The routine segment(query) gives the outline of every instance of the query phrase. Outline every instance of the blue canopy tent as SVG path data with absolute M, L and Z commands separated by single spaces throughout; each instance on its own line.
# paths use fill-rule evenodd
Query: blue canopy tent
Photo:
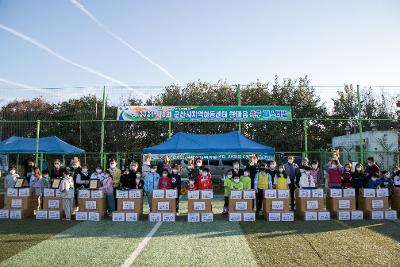
M 178 132 L 165 142 L 155 146 L 146 148 L 144 149 L 144 153 L 157 154 L 182 153 L 197 153 L 201 154 L 214 153 L 237 153 L 248 154 L 255 153 L 274 154 L 275 150 L 274 148 L 257 143 L 249 139 L 237 132 L 231 132 L 220 134 L 195 134 Z

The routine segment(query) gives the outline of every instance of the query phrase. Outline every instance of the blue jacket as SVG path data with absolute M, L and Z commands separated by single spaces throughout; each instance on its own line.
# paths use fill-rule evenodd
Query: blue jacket
M 151 173 L 147 173 L 144 178 L 144 191 L 147 192 L 152 192 L 153 189 L 158 189 L 158 182 L 160 178 L 160 176 L 157 172 L 153 173 L 149 172 Z
M 368 188 L 370 188 L 374 189 L 378 188 L 379 185 L 380 187 L 381 182 L 381 181 L 382 180 L 378 179 L 375 181 L 374 181 L 371 179 L 369 179 L 368 182 Z

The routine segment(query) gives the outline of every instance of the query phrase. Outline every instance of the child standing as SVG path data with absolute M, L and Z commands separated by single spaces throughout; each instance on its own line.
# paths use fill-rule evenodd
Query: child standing
M 363 188 L 364 182 L 364 172 L 363 165 L 359 163 L 357 164 L 356 164 L 354 173 L 352 175 L 351 184 L 354 189 L 355 187 L 356 195 L 356 200 L 358 200 L 359 189 L 362 188 Z
M 317 160 L 313 160 L 311 163 L 311 165 L 310 176 L 314 179 L 316 187 L 320 187 L 322 181 L 321 174 L 319 167 L 319 162 Z
M 368 180 L 368 188 L 375 189 L 379 188 L 381 183 L 381 180 L 379 178 L 379 174 L 377 173 L 373 173 L 371 177 L 372 178 Z
M 91 174 L 90 179 L 93 180 L 97 180 L 102 181 L 104 178 L 104 172 L 103 174 L 102 170 L 100 166 L 97 166 L 95 172 Z
M 383 171 L 382 174 L 383 175 L 381 179 L 380 178 L 381 184 L 381 188 L 388 188 L 390 194 L 391 192 L 392 194 L 393 186 L 394 188 L 393 181 L 393 180 L 389 171 Z
M 20 175 L 16 174 L 16 167 L 12 165 L 9 168 L 9 172 L 7 176 L 5 176 L 4 181 L 4 188 L 6 193 L 7 191 L 7 189 L 10 188 L 14 188 L 17 180 L 18 177 L 19 179 L 19 176 Z
M 188 191 L 191 191 L 198 190 L 198 188 L 195 182 L 195 180 L 193 176 L 191 175 L 189 175 L 189 182 L 186 187 Z
M 63 204 L 65 216 L 65 220 L 71 220 L 71 217 L 74 206 L 74 182 L 72 177 L 71 176 L 71 172 L 67 169 L 66 168 L 63 172 L 63 178 L 61 182 L 60 187 L 61 196 L 63 200 Z
M 158 189 L 158 185 L 160 177 L 158 173 L 157 172 L 157 166 L 155 165 L 154 164 L 151 168 L 151 170 L 149 174 L 148 172 L 144 178 L 144 193 L 146 196 L 148 201 L 149 207 L 150 211 L 151 210 L 152 194 L 154 189 Z
M 266 171 L 265 167 L 261 167 L 260 170 L 256 175 L 254 182 L 254 187 L 257 193 L 256 210 L 257 213 L 260 213 L 262 209 L 262 204 L 264 196 L 264 190 L 268 189 L 272 189 L 272 181 L 269 174 Z
M 162 171 L 162 175 L 158 182 L 158 189 L 171 189 L 171 178 L 169 177 L 169 173 L 167 169 L 165 169 Z
M 88 166 L 86 165 L 84 165 L 81 172 L 77 174 L 76 182 L 77 186 L 83 187 L 84 188 L 88 188 L 90 181 L 91 175 L 88 170 Z
M 280 165 L 278 169 L 279 173 L 278 172 L 277 177 L 275 185 L 276 189 L 281 190 L 285 190 L 289 188 L 290 180 L 287 176 L 285 170 L 284 165 Z
M 250 174 L 250 170 L 246 168 L 244 171 L 244 173 L 241 177 L 240 175 L 240 181 L 242 182 L 243 186 L 243 190 L 250 190 L 251 188 L 252 180 L 251 182 Z
M 229 170 L 226 175 L 226 177 L 224 180 L 224 205 L 222 215 L 224 215 L 228 213 L 229 198 L 230 190 L 230 185 L 233 181 L 233 174 L 232 170 Z
M 175 164 L 172 169 L 171 180 L 171 188 L 173 189 L 177 189 L 178 195 L 177 193 L 176 206 L 177 216 L 179 213 L 179 200 L 181 188 L 181 176 L 179 173 L 179 166 L 176 164 Z
M 42 182 L 42 191 L 45 188 L 50 188 L 51 186 L 51 179 L 48 171 L 47 170 L 43 170 L 42 175 L 43 175 Z
M 341 189 L 342 187 L 341 179 L 341 175 L 342 173 L 339 164 L 340 163 L 336 160 L 332 160 L 328 170 L 327 169 L 328 179 L 328 187 L 330 188 L 334 188 Z
M 109 170 L 106 170 L 104 174 L 104 178 L 102 181 L 102 185 L 99 189 L 104 191 L 106 195 L 107 207 L 107 214 L 110 215 L 114 212 L 115 208 L 115 203 L 113 185 L 113 179 L 111 174 Z
M 346 164 L 344 168 L 344 172 L 342 174 L 341 179 L 342 187 L 345 188 L 351 188 L 352 171 L 351 173 L 352 166 L 349 162 L 348 164 Z
M 39 210 L 41 206 L 42 188 L 42 176 L 38 167 L 34 167 L 33 172 L 32 176 L 31 174 L 29 185 L 30 187 L 35 189 L 35 195 L 37 198 L 37 207 Z
M 134 181 L 133 182 L 132 188 L 135 189 L 143 189 L 144 185 L 144 182 L 142 177 L 142 173 L 141 171 L 137 171 L 136 173 L 136 177 Z
M 233 177 L 233 182 L 230 183 L 230 190 L 243 190 L 243 184 L 240 180 L 240 176 L 237 174 L 236 173 Z
M 212 180 L 212 178 L 208 168 L 203 168 L 201 174 L 202 172 L 201 176 L 199 175 L 197 179 L 197 185 L 199 190 L 206 190 L 213 189 Z

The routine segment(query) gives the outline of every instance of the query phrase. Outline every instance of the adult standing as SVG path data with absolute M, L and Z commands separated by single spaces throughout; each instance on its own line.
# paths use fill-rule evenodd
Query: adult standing
M 246 168 L 249 170 L 249 173 L 251 181 L 251 189 L 254 189 L 254 180 L 256 175 L 259 170 L 258 165 L 258 159 L 257 155 L 252 155 L 249 160 L 249 163 Z
M 53 167 L 50 171 L 50 176 L 52 182 L 55 179 L 62 179 L 63 177 L 64 168 L 62 167 L 61 166 L 61 162 L 59 158 L 55 159 L 53 163 Z
M 244 172 L 241 168 L 240 170 L 240 161 L 236 159 L 235 159 L 232 164 L 233 168 L 231 170 L 234 178 L 234 176 L 243 176 Z
M 373 174 L 378 174 L 380 177 L 380 169 L 373 157 L 368 157 L 367 161 L 368 163 L 368 164 L 365 169 L 364 174 L 365 177 L 364 182 L 365 182 L 364 187 L 367 187 L 368 182 L 371 178 Z
M 111 159 L 109 163 L 109 171 L 112 177 L 112 182 L 114 190 L 114 192 L 120 185 L 121 174 L 121 170 L 117 167 L 117 164 L 115 159 Z M 115 197 L 116 196 L 115 191 L 114 193 Z
M 150 173 L 151 169 L 151 155 L 147 154 L 145 155 L 144 156 L 144 161 L 142 167 L 142 174 L 143 178 L 147 173 Z
M 33 160 L 32 159 L 28 159 L 27 162 L 27 164 L 25 168 L 25 172 L 24 175 L 26 180 L 28 184 L 30 183 L 30 179 L 33 174 L 34 174 L 35 164 Z
M 163 170 L 167 170 L 170 175 L 172 173 L 169 157 L 166 155 L 162 157 L 162 161 L 157 165 L 157 171 L 161 177 Z
M 288 162 L 284 164 L 285 171 L 287 175 L 290 180 L 290 184 L 289 186 L 291 198 L 291 207 L 293 211 L 294 209 L 294 204 L 295 206 L 294 198 L 294 194 L 296 187 L 297 182 L 296 175 L 297 174 L 299 170 L 299 166 L 294 162 L 294 156 L 290 155 L 289 157 L 288 155 Z

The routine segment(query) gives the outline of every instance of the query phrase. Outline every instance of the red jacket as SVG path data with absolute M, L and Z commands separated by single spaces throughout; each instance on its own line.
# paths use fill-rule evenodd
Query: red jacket
M 161 177 L 159 180 L 158 184 L 158 188 L 161 189 L 171 189 L 171 179 L 168 177 Z
M 197 182 L 198 190 L 202 190 L 213 189 L 212 180 L 211 175 L 206 175 L 208 176 L 204 179 L 203 180 L 201 175 L 198 175 L 197 180 Z
M 189 183 L 186 187 L 188 191 L 191 191 L 198 190 L 198 188 L 196 184 L 190 185 Z
M 352 187 L 351 183 L 352 173 L 350 172 L 345 171 L 342 175 L 342 186 L 348 188 Z
M 341 185 L 341 172 L 339 168 L 335 168 L 337 169 L 330 169 L 328 172 L 329 176 L 329 180 L 328 181 L 329 185 Z

